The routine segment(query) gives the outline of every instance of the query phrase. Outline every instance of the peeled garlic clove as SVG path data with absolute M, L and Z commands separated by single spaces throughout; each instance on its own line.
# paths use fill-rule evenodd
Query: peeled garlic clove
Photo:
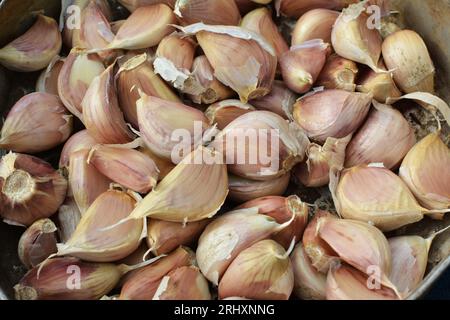
M 291 262 L 293 267 L 294 277 L 294 286 L 293 293 L 299 298 L 303 300 L 326 300 L 326 284 L 327 278 L 324 274 L 319 272 L 312 266 L 311 262 L 304 249 L 302 243 L 299 243 L 295 248 L 291 255 Z
M 242 115 L 255 110 L 255 109 L 252 105 L 243 103 L 239 100 L 223 100 L 225 101 L 218 102 L 209 106 L 205 113 L 206 117 L 210 120 L 211 125 L 216 124 L 218 129 L 222 130 L 233 121 Z
M 275 113 L 286 119 L 292 120 L 292 114 L 293 106 L 297 100 L 297 96 L 291 91 L 287 88 L 283 81 L 275 80 L 272 89 L 270 93 L 265 96 L 261 98 L 250 101 L 250 103 L 258 109 L 263 110 L 270 111 Z
M 100 75 L 93 80 L 87 91 L 81 104 L 83 109 L 83 122 L 90 135 L 99 143 L 112 144 L 122 144 L 132 141 L 133 135 L 126 124 L 118 103 L 117 92 L 114 81 L 114 64 L 109 67 Z
M 148 217 L 167 221 L 183 223 L 199 221 L 214 216 L 222 206 L 226 198 L 228 191 L 228 179 L 226 165 L 214 159 L 217 155 L 209 149 L 200 146 L 185 158 L 158 184 L 156 188 L 139 203 L 129 217 L 131 219 L 140 219 L 144 217 Z
M 352 92 L 355 91 L 356 86 L 355 84 L 355 80 L 358 73 L 358 68 L 355 62 L 341 57 L 336 54 L 334 54 L 329 57 L 324 66 L 318 78 L 316 83 L 318 86 L 322 86 L 327 89 L 340 89 Z
M 54 170 L 51 165 L 44 161 L 32 156 L 10 152 L 1 158 L 0 167 L 0 215 L 7 221 L 28 226 L 37 220 L 48 217 L 55 213 L 63 202 L 65 198 L 67 189 L 67 181 L 59 172 Z
M 329 137 L 338 138 L 344 138 L 358 129 L 365 119 L 370 109 L 372 98 L 371 94 L 365 94 L 349 92 L 342 90 L 324 90 L 304 97 L 298 100 L 294 107 L 294 119 L 307 134 L 312 139 L 322 143 Z
M 239 206 L 238 209 L 243 209 L 255 207 L 259 209 L 259 213 L 272 217 L 280 224 L 290 221 L 293 215 L 295 217 L 289 226 L 272 237 L 272 239 L 279 243 L 287 250 L 290 246 L 294 238 L 296 243 L 301 240 L 303 233 L 308 222 L 308 216 L 309 210 L 307 205 L 301 201 L 299 197 L 295 195 L 288 196 L 290 197 L 272 196 L 262 197 L 247 202 Z
M 229 87 L 239 94 L 241 101 L 245 103 L 252 99 L 261 97 L 269 93 L 275 76 L 277 62 L 276 53 L 272 46 L 260 35 L 241 27 L 204 25 L 203 23 L 197 23 L 181 29 L 187 35 L 195 34 L 200 45 L 212 66 L 214 70 L 214 74 L 217 79 L 225 85 Z
M 82 119 L 82 101 L 90 85 L 94 79 L 105 71 L 105 67 L 98 56 L 94 54 L 88 55 L 77 49 L 73 49 L 65 60 L 62 68 L 58 77 L 58 93 L 65 106 L 69 111 L 80 119 Z
M 280 177 L 272 180 L 263 181 L 259 181 L 251 180 L 236 176 L 232 175 L 229 176 L 229 198 L 232 200 L 240 203 L 251 200 L 266 196 L 272 196 L 270 195 L 280 196 L 284 194 L 289 184 L 290 180 L 290 174 L 288 173 Z
M 375 108 L 371 111 L 365 123 L 353 137 L 347 148 L 345 166 L 350 167 L 366 164 L 375 163 L 383 163 L 387 169 L 394 169 L 399 166 L 402 160 L 416 142 L 415 133 L 409 123 L 400 112 L 388 106 L 380 104 L 374 101 L 373 103 Z M 386 148 L 387 145 L 395 146 L 395 148 Z
M 60 207 L 57 214 L 56 219 L 58 227 L 58 236 L 62 243 L 64 243 L 70 239 L 78 224 L 81 218 L 81 214 L 79 209 L 73 197 L 68 196 L 64 202 Z
M 141 98 L 137 102 L 138 123 L 142 137 L 148 149 L 162 158 L 169 159 L 175 163 L 176 158 L 182 159 L 185 155 L 191 151 L 193 147 L 202 141 L 203 133 L 209 126 L 208 120 L 200 110 L 190 107 L 181 103 L 168 101 L 155 97 L 148 96 L 144 93 L 141 93 Z M 172 138 L 176 129 L 181 133 L 189 133 L 189 140 L 180 136 Z
M 288 253 L 279 244 L 272 240 L 263 240 L 254 244 L 240 253 L 233 261 L 227 269 L 222 278 L 219 285 L 218 291 L 220 300 L 227 297 L 239 296 L 251 299 L 262 300 L 288 300 L 292 292 L 294 284 L 294 275 L 292 265 L 290 261 Z
M 158 180 L 159 171 L 154 161 L 147 155 L 136 150 L 120 146 L 97 145 L 90 150 L 88 162 L 93 165 L 101 173 L 115 182 L 127 188 L 140 193 L 148 193 L 151 189 L 155 187 Z
M 7 45 L 0 49 L 0 64 L 13 71 L 26 72 L 31 72 L 40 70 L 46 68 L 54 58 L 61 51 L 62 39 L 56 21 L 49 17 L 42 15 L 38 15 L 37 19 L 33 26 L 24 34 Z
M 94 263 L 84 262 L 75 258 L 67 257 L 52 259 L 47 261 L 44 268 L 38 272 L 39 268 L 35 267 L 26 274 L 14 288 L 15 292 L 16 300 L 97 300 L 111 291 L 119 281 L 123 273 L 117 265 L 106 263 Z
M 134 12 L 137 8 L 149 5 L 159 4 L 162 3 L 174 8 L 174 7 L 176 0 L 119 0 L 117 1 L 131 12 Z
M 223 0 L 177 0 L 175 4 L 175 13 L 181 22 L 185 25 L 193 24 L 198 22 L 202 22 L 206 24 L 217 25 L 238 25 L 241 18 L 240 13 L 235 1 Z
M 108 190 L 112 181 L 98 171 L 93 165 L 88 163 L 89 153 L 89 149 L 82 149 L 71 154 L 69 164 L 69 186 L 79 210 L 82 215 L 86 212 L 92 203 L 103 193 Z
M 310 10 L 314 9 L 323 8 L 327 9 L 340 10 L 346 7 L 350 4 L 358 2 L 358 0 L 305 0 L 301 1 L 295 0 L 275 0 L 275 6 L 277 10 L 278 15 L 282 14 L 283 16 L 298 18 Z
M 240 25 L 244 28 L 260 34 L 272 45 L 275 50 L 278 59 L 281 59 L 282 55 L 289 50 L 289 48 L 280 32 L 279 31 L 277 26 L 272 19 L 272 14 L 266 7 L 262 7 L 254 10 L 248 13 L 242 20 Z
M 325 64 L 329 50 L 329 45 L 325 43 L 321 40 L 315 39 L 293 47 L 289 51 L 284 53 L 280 59 L 281 72 L 284 80 L 289 89 L 297 93 L 305 93 L 309 91 L 318 77 Z
M 376 101 L 382 103 L 386 103 L 392 98 L 398 98 L 402 96 L 401 91 L 397 87 L 394 81 L 392 73 L 388 72 L 378 73 L 370 69 L 369 69 L 359 77 L 357 88 L 356 86 L 357 91 L 365 93 L 371 93 Z M 385 70 L 384 64 L 380 63 L 380 68 Z
M 333 26 L 340 13 L 337 11 L 326 9 L 320 8 L 311 10 L 302 15 L 298 20 L 292 33 L 292 46 L 299 45 L 307 41 L 315 39 L 322 39 L 326 43 L 331 43 L 331 34 Z
M 162 158 L 151 152 L 148 148 L 142 147 L 138 149 L 140 150 L 139 151 L 147 155 L 155 162 L 156 166 L 159 170 L 158 181 L 160 181 L 164 179 L 175 167 L 175 165 L 169 160 Z
M 305 252 L 310 260 L 312 266 L 318 271 L 322 273 L 327 273 L 329 269 L 332 262 L 337 259 L 337 254 L 319 235 L 317 229 L 319 220 L 324 217 L 331 218 L 335 217 L 328 212 L 321 210 L 317 210 L 313 218 L 309 223 L 304 231 L 302 240 Z
M 209 287 L 208 282 L 197 267 L 193 266 L 182 266 L 168 273 L 162 280 L 152 300 L 210 300 L 212 299 Z
M 277 223 L 274 219 L 268 216 L 259 214 L 259 208 L 250 208 L 232 211 L 220 216 L 208 225 L 199 240 L 196 255 L 198 264 L 202 272 L 208 280 L 217 285 L 230 264 L 238 255 L 242 251 L 258 241 L 268 238 L 274 234 L 286 228 L 292 221 L 281 224 Z
M 413 193 L 419 202 L 426 208 L 433 210 L 445 209 L 450 208 L 450 150 L 439 136 L 439 132 L 430 134 L 416 144 L 408 153 L 402 163 L 400 168 L 399 175 Z
M 378 283 L 374 283 L 373 279 L 349 266 L 342 265 L 332 267 L 329 272 L 327 277 L 326 292 L 326 296 L 327 300 L 396 300 L 398 299 L 394 291 Z
M 384 60 L 388 69 L 393 70 L 394 80 L 403 92 L 410 93 L 419 91 L 424 92 L 434 93 L 434 85 L 435 69 L 427 48 L 422 38 L 416 32 L 409 30 L 401 30 L 391 35 L 384 40 L 382 48 Z
M 127 19 L 118 31 L 114 38 L 107 48 L 112 49 L 122 49 L 131 50 L 148 48 L 156 45 L 166 36 L 171 33 L 174 29 L 172 25 L 176 24 L 177 20 L 175 15 L 172 11 L 170 7 L 164 4 L 155 4 L 153 5 L 138 7 Z
M 34 267 L 46 259 L 50 255 L 57 251 L 56 244 L 57 242 L 55 233 L 57 229 L 54 223 L 49 219 L 42 219 L 33 223 L 22 235 L 19 241 L 18 248 L 18 255 L 22 263 L 29 269 Z
M 157 97 L 168 101 L 177 102 L 182 102 L 179 98 L 171 89 L 154 71 L 152 64 L 148 59 L 148 56 L 145 52 L 144 54 L 135 56 L 122 65 L 117 75 L 117 86 L 119 102 L 122 110 L 123 110 L 125 119 L 129 122 L 136 128 L 138 127 L 138 119 L 136 103 L 140 98 L 139 90 L 147 95 Z
M 37 81 L 36 86 L 36 92 L 44 92 L 55 95 L 58 95 L 58 80 L 59 74 L 64 64 L 64 60 L 60 57 L 56 56 L 48 66 L 47 69 L 43 70 Z
M 169 253 L 178 247 L 184 245 L 191 245 L 197 240 L 207 225 L 211 221 L 205 220 L 185 224 L 174 222 L 170 222 L 153 219 L 148 219 L 147 232 L 147 243 L 152 252 L 156 256 Z
M 336 21 L 332 31 L 332 45 L 337 54 L 345 58 L 368 66 L 374 71 L 379 72 L 378 64 L 381 54 L 382 39 L 378 29 L 370 27 L 369 14 L 365 12 L 366 2 L 361 2 L 350 6 L 342 12 Z
M 83 130 L 76 133 L 69 138 L 66 142 L 61 152 L 59 164 L 59 168 L 69 168 L 69 161 L 72 154 L 80 150 L 90 150 L 94 146 L 98 144 L 89 134 L 87 130 Z
M 12 150 L 16 152 L 20 152 L 35 153 L 50 150 L 68 139 L 72 131 L 72 118 L 62 104 L 57 96 L 46 93 L 31 93 L 21 98 L 12 108 L 8 114 L 2 128 L 1 132 L 0 147 L 4 149 Z

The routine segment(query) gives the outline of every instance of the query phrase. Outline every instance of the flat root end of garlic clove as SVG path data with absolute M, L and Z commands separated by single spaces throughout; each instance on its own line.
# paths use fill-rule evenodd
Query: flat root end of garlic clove
M 38 296 L 37 292 L 33 287 L 23 286 L 19 284 L 14 287 L 15 295 L 16 300 L 37 300 Z
M 4 184 L 2 189 L 2 193 L 13 203 L 22 203 L 27 201 L 32 198 L 35 192 L 36 187 L 36 183 L 29 173 L 25 171 L 21 170 L 15 170 L 7 177 Z

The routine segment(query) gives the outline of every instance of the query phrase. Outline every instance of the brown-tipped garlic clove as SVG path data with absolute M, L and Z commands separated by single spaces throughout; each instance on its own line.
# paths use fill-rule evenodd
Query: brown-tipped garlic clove
M 64 60 L 59 56 L 55 56 L 55 57 L 45 70 L 43 70 L 37 81 L 36 86 L 36 92 L 43 92 L 55 95 L 58 95 L 58 80 L 59 74 L 64 64 Z
M 400 112 L 388 106 L 374 102 L 374 108 L 370 113 L 365 123 L 353 137 L 347 148 L 345 166 L 350 167 L 366 164 L 375 163 L 382 163 L 388 169 L 393 169 L 397 168 L 410 149 L 413 147 L 416 141 L 414 130 L 409 123 Z M 395 148 L 385 148 L 389 145 L 395 146 Z
M 101 173 L 115 182 L 127 188 L 140 193 L 148 193 L 151 189 L 155 187 L 158 180 L 159 170 L 153 160 L 146 154 L 136 150 L 127 148 L 126 146 L 119 146 L 97 145 L 90 150 L 88 162 L 93 165 Z
M 64 202 L 60 207 L 56 216 L 56 221 L 58 228 L 58 235 L 61 242 L 64 243 L 70 239 L 81 219 L 81 213 L 75 201 L 72 196 L 68 196 Z
M 153 219 L 148 219 L 147 232 L 147 243 L 153 254 L 156 256 L 163 254 L 168 254 L 178 247 L 184 245 L 190 245 L 195 243 L 210 221 L 208 219 L 200 221 L 188 223 L 184 225 L 183 223 L 171 222 Z
M 272 180 L 262 181 L 258 181 L 247 179 L 233 175 L 229 175 L 229 198 L 234 201 L 240 203 L 267 196 L 280 196 L 284 194 L 289 184 L 290 180 L 290 173 L 286 173 L 286 174 L 278 178 Z
M 171 7 L 172 8 L 174 8 L 176 0 L 119 0 L 117 1 L 131 12 L 134 12 L 137 8 L 150 5 L 159 4 L 165 4 Z
M 240 13 L 235 1 L 225 0 L 176 0 L 174 11 L 178 18 L 185 26 L 199 22 L 212 25 L 238 25 L 241 19 Z
M 347 7 L 350 4 L 358 2 L 358 0 L 304 0 L 300 1 L 296 0 L 275 0 L 275 6 L 277 10 L 278 15 L 282 15 L 284 16 L 298 18 L 309 11 L 315 9 L 323 8 L 326 9 L 340 10 Z
M 149 156 L 155 163 L 157 168 L 159 169 L 158 182 L 163 180 L 175 167 L 177 165 L 175 165 L 169 160 L 162 158 L 158 156 L 152 152 L 147 148 L 143 147 L 142 146 L 139 150 L 139 151 Z
M 375 100 L 381 103 L 386 103 L 392 98 L 398 98 L 402 96 L 401 91 L 397 87 L 394 81 L 393 76 L 391 72 L 381 72 L 377 73 L 371 69 L 367 69 L 358 79 L 358 84 L 356 88 L 358 92 L 368 93 L 372 94 Z M 379 66 L 381 69 L 385 69 L 384 63 L 380 62 Z
M 210 120 L 211 125 L 216 124 L 218 129 L 222 130 L 233 121 L 242 115 L 250 112 L 256 110 L 252 105 L 243 103 L 239 100 L 223 100 L 225 101 L 218 102 L 209 106 L 205 113 L 206 117 Z
M 93 80 L 87 91 L 81 104 L 83 109 L 82 116 L 84 125 L 91 136 L 100 143 L 111 144 L 122 144 L 132 141 L 133 135 L 126 123 L 122 112 L 119 105 L 116 87 L 114 81 L 114 64 L 109 67 L 100 75 Z
M 330 50 L 329 45 L 318 39 L 314 39 L 293 47 L 287 52 L 283 54 L 279 61 L 282 75 L 285 82 L 288 88 L 297 93 L 304 93 L 308 92 L 316 81 L 326 62 L 326 60 Z
M 50 259 L 41 270 L 37 266 L 27 273 L 14 288 L 15 292 L 15 296 L 17 300 L 97 300 L 111 291 L 119 281 L 122 273 L 119 267 L 113 264 L 88 263 L 71 257 Z
M 250 299 L 261 300 L 288 300 L 292 292 L 294 285 L 294 275 L 292 265 L 289 258 L 289 254 L 279 244 L 272 240 L 263 240 L 254 244 L 240 253 L 233 261 L 227 269 L 220 282 L 218 289 L 219 298 L 222 299 L 228 297 L 239 296 Z
M 65 60 L 62 68 L 58 77 L 58 93 L 66 108 L 74 115 L 81 119 L 82 119 L 82 101 L 90 85 L 94 79 L 105 71 L 105 67 L 98 56 L 94 54 L 88 55 L 77 49 L 73 49 Z
M 275 80 L 272 89 L 270 93 L 265 96 L 261 98 L 250 101 L 250 103 L 260 110 L 264 110 L 273 112 L 279 115 L 285 119 L 292 120 L 293 107 L 298 97 L 290 90 L 286 86 L 283 81 Z
M 291 262 L 293 267 L 294 277 L 294 286 L 293 293 L 299 298 L 303 300 L 326 300 L 326 284 L 327 278 L 324 274 L 319 272 L 313 267 L 309 258 L 305 251 L 302 243 L 299 243 L 295 248 L 291 255 Z
M 287 250 L 290 246 L 293 240 L 295 239 L 295 243 L 301 240 L 303 233 L 308 222 L 308 216 L 309 210 L 307 205 L 301 201 L 299 197 L 295 195 L 288 196 L 290 197 L 273 196 L 269 196 L 255 199 L 247 202 L 238 207 L 238 209 L 243 209 L 255 207 L 259 209 L 259 213 L 272 217 L 280 224 L 287 222 L 294 216 L 295 217 L 289 226 L 272 237 L 272 239 L 279 243 Z
M 393 22 L 388 20 L 389 19 L 383 19 L 381 22 L 381 27 L 380 32 L 382 36 L 383 39 L 385 39 L 395 32 L 402 30 L 400 26 Z
M 352 92 L 356 90 L 355 80 L 358 73 L 358 68 L 356 63 L 350 60 L 341 57 L 336 54 L 332 54 L 328 59 L 317 80 L 316 85 L 321 86 L 327 89 L 340 89 Z
M 62 39 L 56 21 L 52 18 L 42 15 L 38 15 L 36 22 L 27 32 L 4 47 L 0 49 L 0 64 L 11 70 L 22 72 L 31 72 L 40 70 L 46 68 L 54 58 L 60 52 L 62 44 Z
M 326 9 L 320 8 L 311 10 L 302 15 L 298 20 L 292 33 L 292 46 L 299 45 L 307 41 L 315 39 L 322 39 L 326 43 L 331 43 L 331 35 L 333 26 L 340 13 L 337 11 Z
M 46 93 L 32 93 L 22 97 L 12 108 L 5 119 L 1 132 L 0 147 L 17 152 L 35 153 L 49 150 L 64 142 L 70 135 L 72 131 L 72 118 L 57 96 Z
M 152 300 L 212 300 L 208 282 L 197 267 L 193 266 L 182 266 L 168 273 L 162 280 Z
M 55 213 L 63 202 L 66 196 L 67 186 L 67 181 L 58 171 L 54 170 L 50 164 L 38 158 L 32 156 L 10 152 L 2 157 L 0 163 L 0 215 L 7 221 L 28 226 L 37 220 L 48 217 Z
M 228 26 L 220 26 L 206 25 L 199 23 L 182 28 L 182 31 L 188 35 L 195 34 L 200 45 L 212 66 L 214 70 L 214 75 L 218 80 L 238 93 L 242 102 L 246 103 L 250 100 L 264 96 L 270 92 L 275 76 L 277 64 L 276 52 L 273 48 L 263 37 L 258 34 L 240 27 Z
M 59 164 L 59 168 L 68 168 L 70 160 L 71 155 L 76 152 L 82 150 L 90 150 L 94 146 L 98 144 L 89 134 L 87 130 L 83 130 L 76 133 L 69 138 L 66 142 L 61 152 Z
M 401 30 L 391 35 L 384 40 L 382 48 L 384 61 L 388 69 L 392 70 L 395 82 L 403 92 L 410 93 L 419 91 L 424 92 L 434 93 L 434 85 L 435 69 L 426 45 L 420 35 L 413 31 L 409 30 Z
M 371 106 L 372 96 L 368 94 L 355 93 L 342 90 L 324 90 L 306 96 L 298 100 L 294 107 L 294 119 L 307 134 L 308 137 L 321 143 L 325 142 L 327 138 L 343 138 L 349 135 L 358 129 L 365 119 Z
M 18 248 L 18 255 L 22 263 L 29 269 L 34 267 L 42 262 L 49 256 L 57 251 L 56 242 L 57 244 L 56 233 L 57 229 L 54 223 L 49 219 L 42 219 L 33 223 L 22 235 L 19 241 Z

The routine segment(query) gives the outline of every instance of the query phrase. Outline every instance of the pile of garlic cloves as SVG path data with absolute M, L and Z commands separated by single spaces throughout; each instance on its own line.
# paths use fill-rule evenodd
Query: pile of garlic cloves
M 0 147 L 8 151 L 0 160 L 0 215 L 6 223 L 25 227 L 18 246 L 18 256 L 28 271 L 15 287 L 16 299 L 209 300 L 220 299 L 288 300 L 292 299 L 323 300 L 405 299 L 419 286 L 425 275 L 432 240 L 447 229 L 430 234 L 391 236 L 391 232 L 425 219 L 442 219 L 450 209 L 450 150 L 447 144 L 450 107 L 435 95 L 435 68 L 423 39 L 416 32 L 395 27 L 389 35 L 372 26 L 369 5 L 380 5 L 382 15 L 389 15 L 389 1 L 357 0 L 118 0 L 131 13 L 125 20 L 113 21 L 113 10 L 107 0 L 73 0 L 62 2 L 80 7 L 80 27 L 73 29 L 66 22 L 71 18 L 63 7 L 61 29 L 53 18 L 39 14 L 34 25 L 23 35 L 0 49 L 0 64 L 13 72 L 41 72 L 34 93 L 23 96 L 9 111 L 1 128 Z M 436 116 L 436 127 L 422 140 L 395 103 L 400 100 L 414 108 L 422 108 Z M 302 192 L 309 189 L 328 190 L 334 206 L 323 211 L 318 203 L 307 203 Z M 61 145 L 58 168 L 40 158 L 41 153 L 53 150 Z M 272 143 L 270 163 L 252 159 Z M 281 30 L 281 22 L 288 20 L 295 23 L 288 38 Z M 245 138 L 246 131 L 259 133 L 256 142 Z M 232 143 L 240 137 L 244 140 L 243 150 Z M 297 194 L 291 193 L 295 184 L 299 186 Z

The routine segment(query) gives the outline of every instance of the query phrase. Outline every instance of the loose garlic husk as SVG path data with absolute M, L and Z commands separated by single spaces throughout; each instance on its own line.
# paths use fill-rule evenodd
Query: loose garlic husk
M 57 231 L 55 224 L 49 219 L 42 219 L 33 223 L 22 235 L 19 241 L 18 248 L 18 255 L 22 263 L 29 269 L 34 267 L 46 259 L 50 255 L 57 251 L 56 243 L 57 243 L 55 232 Z
M 50 164 L 38 158 L 32 156 L 10 152 L 1 158 L 0 167 L 0 185 L 1 189 L 0 198 L 0 214 L 7 222 L 29 226 L 37 220 L 48 217 L 55 213 L 63 202 L 65 198 L 67 189 L 67 181 L 61 174 L 53 169 Z
M 277 10 L 278 15 L 282 15 L 284 16 L 298 18 L 309 11 L 309 10 L 323 8 L 336 10 L 340 10 L 346 7 L 350 4 L 358 2 L 358 0 L 304 0 L 300 1 L 296 0 L 275 0 L 275 6 Z
M 111 144 L 121 144 L 129 142 L 133 140 L 133 134 L 127 126 L 119 106 L 116 87 L 114 81 L 114 64 L 109 67 L 100 75 L 93 80 L 87 91 L 81 104 L 83 109 L 82 116 L 83 122 L 88 132 L 94 139 L 100 143 Z
M 260 181 L 253 180 L 247 179 L 233 175 L 229 175 L 229 197 L 230 199 L 239 203 L 256 199 L 261 197 L 268 196 L 280 196 L 284 194 L 288 187 L 290 180 L 290 173 L 286 173 L 286 174 L 278 178 L 272 180 Z
M 31 72 L 40 70 L 46 68 L 54 58 L 60 52 L 62 44 L 62 39 L 56 21 L 49 17 L 42 15 L 38 15 L 37 19 L 33 26 L 24 34 L 7 45 L 0 49 L 0 64 L 13 71 L 26 72 Z
M 131 12 L 134 12 L 137 8 L 150 5 L 158 4 L 162 3 L 174 8 L 176 0 L 119 0 L 117 1 L 121 4 Z
M 217 285 L 230 264 L 242 251 L 258 241 L 265 239 L 282 230 L 289 226 L 292 221 L 293 216 L 290 221 L 282 224 L 277 223 L 274 219 L 268 216 L 260 214 L 258 208 L 251 208 L 232 211 L 220 216 L 209 224 L 199 239 L 196 254 L 198 264 L 203 274 L 210 281 Z
M 90 150 L 94 146 L 98 144 L 89 134 L 87 130 L 82 130 L 72 135 L 66 142 L 61 152 L 60 157 L 59 164 L 59 168 L 69 168 L 69 164 L 71 155 L 76 152 L 80 150 Z
M 400 112 L 388 106 L 380 104 L 373 100 L 374 109 L 370 113 L 365 123 L 353 137 L 351 141 L 347 147 L 345 164 L 346 168 L 360 165 L 374 163 L 382 163 L 388 169 L 394 169 L 398 167 L 405 156 L 414 145 L 416 143 L 415 132 L 408 122 Z M 392 145 L 396 148 L 386 148 L 387 145 Z
M 434 86 L 435 69 L 427 48 L 422 38 L 416 32 L 409 30 L 401 30 L 391 35 L 384 40 L 382 48 L 384 61 L 388 69 L 392 70 L 394 79 L 396 83 L 404 93 L 410 93 L 419 91 L 422 92 L 435 93 Z
M 295 243 L 301 240 L 303 233 L 308 222 L 308 216 L 309 210 L 307 205 L 301 201 L 299 197 L 295 195 L 292 195 L 287 197 L 275 196 L 270 196 L 258 198 L 247 202 L 239 206 L 238 209 L 254 208 L 255 207 L 259 209 L 259 214 L 263 214 L 271 217 L 281 224 L 289 221 L 294 216 L 295 218 L 288 227 L 274 235 L 272 238 L 287 250 L 295 238 Z
M 349 92 L 342 90 L 324 90 L 305 96 L 298 100 L 294 107 L 293 115 L 295 120 L 311 139 L 323 143 L 328 137 L 339 138 L 344 138 L 358 129 L 368 114 L 371 105 L 372 97 L 370 94 L 365 94 Z
M 288 88 L 297 93 L 304 93 L 308 92 L 316 81 L 326 62 L 327 57 L 329 53 L 329 45 L 318 39 L 314 39 L 295 46 L 283 54 L 279 61 L 282 75 L 285 82 Z
M 236 119 L 245 114 L 256 110 L 253 106 L 249 104 L 243 103 L 239 100 L 232 100 L 224 100 L 213 104 L 209 106 L 205 113 L 206 116 L 209 120 L 211 125 L 217 124 L 217 129 L 221 130 L 225 129 L 228 125 Z
M 315 39 L 322 39 L 326 43 L 331 43 L 331 34 L 333 26 L 340 13 L 337 11 L 321 8 L 317 8 L 309 11 L 302 15 L 298 20 L 292 33 L 292 46 L 299 45 L 307 41 Z
M 184 245 L 190 245 L 197 241 L 202 232 L 210 221 L 207 219 L 195 222 L 186 223 L 186 224 L 174 222 L 170 222 L 153 219 L 148 219 L 147 232 L 147 243 L 152 253 L 156 256 L 170 253 L 178 247 Z
M 60 207 L 56 216 L 56 221 L 58 228 L 58 235 L 61 242 L 64 243 L 70 239 L 78 224 L 81 219 L 81 213 L 75 201 L 72 196 L 68 195 L 65 201 Z
M 356 90 L 355 80 L 358 73 L 358 68 L 356 63 L 350 60 L 341 57 L 336 54 L 332 54 L 327 60 L 317 80 L 316 85 L 322 86 L 326 89 L 340 89 L 352 92 Z
M 250 101 L 250 105 L 251 104 L 260 110 L 264 110 L 273 112 L 279 115 L 285 119 L 292 120 L 293 107 L 298 97 L 291 91 L 287 88 L 283 81 L 275 80 L 272 89 L 270 93 L 265 96 L 261 98 Z
M 239 94 L 241 101 L 245 103 L 252 99 L 262 97 L 270 92 L 275 76 L 277 61 L 275 50 L 263 37 L 258 34 L 240 27 L 230 26 L 221 26 L 205 25 L 202 23 L 198 23 L 182 28 L 183 33 L 190 35 L 195 34 L 198 42 L 207 57 L 213 68 L 215 77 L 221 82 L 232 89 Z
M 56 56 L 50 63 L 47 68 L 48 69 L 43 70 L 36 83 L 36 92 L 43 92 L 55 95 L 58 95 L 58 80 L 59 74 L 64 64 L 64 60 L 60 57 Z
M 91 150 L 89 154 L 88 163 L 93 165 L 101 173 L 115 182 L 133 191 L 141 193 L 147 193 L 156 186 L 158 180 L 159 170 L 154 162 L 148 155 L 127 147 L 128 146 L 120 146 L 96 145 Z
M 81 119 L 82 119 L 82 101 L 90 85 L 94 79 L 105 71 L 105 67 L 98 56 L 94 54 L 87 55 L 79 49 L 74 48 L 69 54 L 68 57 L 64 60 L 64 64 L 58 76 L 58 93 L 65 107 L 74 115 Z
M 256 243 L 239 253 L 239 254 L 228 267 L 220 281 L 218 289 L 219 298 L 222 299 L 228 297 L 238 296 L 250 299 L 263 300 L 288 300 L 292 292 L 294 284 L 294 275 L 292 265 L 289 258 L 289 252 L 286 252 L 282 246 L 272 240 L 263 240 Z
M 143 141 L 145 142 L 147 148 L 160 157 L 170 160 L 175 163 L 186 156 L 192 149 L 202 141 L 203 134 L 209 127 L 209 122 L 205 115 L 199 110 L 183 104 L 183 103 L 167 101 L 156 97 L 149 96 L 141 92 L 141 97 L 137 102 L 137 106 L 138 122 Z M 176 130 L 181 131 L 182 130 L 189 133 L 189 139 L 184 139 L 180 140 L 183 136 L 174 138 L 174 134 Z
M 325 300 L 326 296 L 326 275 L 317 271 L 312 265 L 310 260 L 306 253 L 302 243 L 299 243 L 292 252 L 291 257 L 291 262 L 293 267 L 294 277 L 294 286 L 293 293 L 299 298 L 305 300 Z
M 365 93 L 372 93 L 374 100 L 375 100 L 381 103 L 387 103 L 389 99 L 401 97 L 402 93 L 397 87 L 394 81 L 393 76 L 391 72 L 387 72 L 377 73 L 373 70 L 369 69 L 359 77 L 357 88 L 356 86 L 357 91 Z M 380 62 L 379 66 L 381 69 L 385 69 L 384 63 Z
M 49 150 L 64 142 L 70 135 L 72 131 L 72 118 L 67 111 L 57 96 L 46 93 L 32 93 L 22 97 L 12 108 L 5 119 L 1 132 L 0 147 L 17 152 L 35 153 Z
M 174 11 L 180 21 L 185 25 L 193 24 L 199 22 L 201 22 L 212 25 L 238 25 L 241 19 L 240 13 L 235 1 L 223 0 L 176 0 Z

